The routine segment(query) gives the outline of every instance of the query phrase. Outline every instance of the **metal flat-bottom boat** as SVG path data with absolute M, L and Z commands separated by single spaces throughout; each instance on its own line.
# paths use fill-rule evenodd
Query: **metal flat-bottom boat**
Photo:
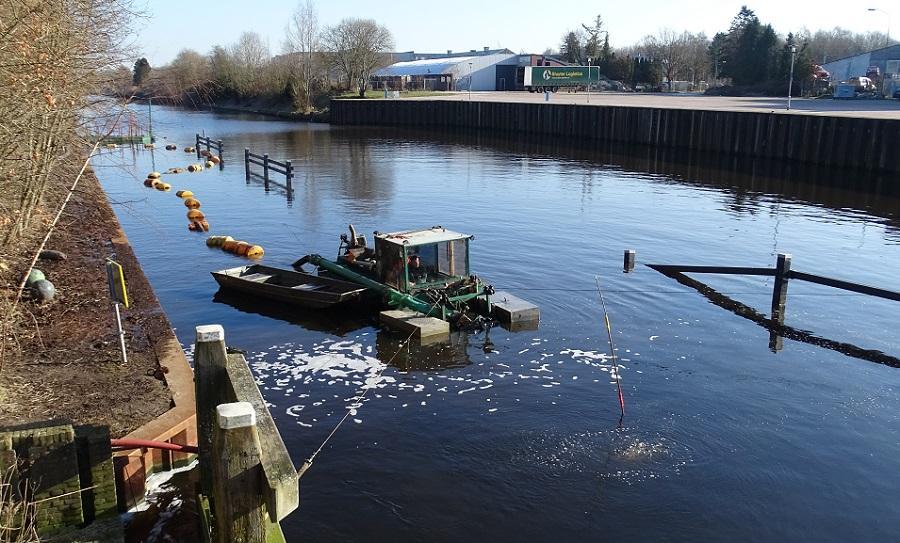
M 361 300 L 367 288 L 355 283 L 289 270 L 257 264 L 210 272 L 222 289 L 232 290 L 288 304 L 311 308 L 326 308 L 349 302 Z

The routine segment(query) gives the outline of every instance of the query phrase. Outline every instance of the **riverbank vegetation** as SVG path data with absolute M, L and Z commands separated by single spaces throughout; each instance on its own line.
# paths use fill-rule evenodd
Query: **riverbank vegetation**
M 371 73 L 390 61 L 386 53 L 394 47 L 394 40 L 389 30 L 372 19 L 345 18 L 333 25 L 321 25 L 315 5 L 310 0 L 298 4 L 286 27 L 279 54 L 274 54 L 265 40 L 256 32 L 244 32 L 235 43 L 228 45 L 215 45 L 205 55 L 190 49 L 182 50 L 169 65 L 153 67 L 148 78 L 137 89 L 131 86 L 137 79 L 119 70 L 117 94 L 125 95 L 135 91 L 138 96 L 191 105 L 224 104 L 233 107 L 266 108 L 279 111 L 294 111 L 310 113 L 326 108 L 330 96 L 352 92 L 363 98 Z
M 23 320 L 19 310 L 21 264 L 36 252 L 54 217 L 66 198 L 91 149 L 86 119 L 98 120 L 88 112 L 98 106 L 95 96 L 106 83 L 104 75 L 127 60 L 129 54 L 125 46 L 130 27 L 125 21 L 132 21 L 137 14 L 128 0 L 95 0 L 88 2 L 73 0 L 5 0 L 0 5 L 0 102 L 0 174 L 3 180 L 0 190 L 0 281 L 6 287 L 0 297 L 2 316 L 0 343 L 0 368 L 9 349 L 17 340 L 15 325 Z

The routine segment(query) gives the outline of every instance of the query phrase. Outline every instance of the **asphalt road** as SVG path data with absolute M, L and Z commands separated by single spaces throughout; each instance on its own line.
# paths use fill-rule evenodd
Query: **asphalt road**
M 641 93 L 623 93 L 605 92 L 588 94 L 584 92 L 569 93 L 562 90 L 550 96 L 549 103 L 616 106 L 728 111 L 768 112 L 784 114 L 802 114 L 887 119 L 900 119 L 900 100 L 889 99 L 881 100 L 868 99 L 848 100 L 820 99 L 793 99 L 788 112 L 786 98 L 760 97 L 716 97 L 693 94 Z M 443 95 L 401 99 L 406 100 L 464 100 L 502 102 L 545 102 L 544 94 L 522 92 L 472 92 L 470 98 L 467 92 L 449 92 Z

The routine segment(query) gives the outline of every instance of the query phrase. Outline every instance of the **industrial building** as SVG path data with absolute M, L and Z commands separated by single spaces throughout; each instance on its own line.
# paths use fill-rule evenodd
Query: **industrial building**
M 877 67 L 879 72 L 887 80 L 900 77 L 900 43 L 868 52 L 839 59 L 822 64 L 822 68 L 829 73 L 832 81 L 846 81 L 854 77 L 866 76 L 871 72 L 870 67 Z
M 471 91 L 492 91 L 519 90 L 523 88 L 524 66 L 562 66 L 567 65 L 557 58 L 543 55 L 514 54 L 507 49 L 490 49 L 486 47 L 481 51 L 472 50 L 466 53 L 447 52 L 438 54 L 407 52 L 389 54 L 395 62 L 375 72 L 371 79 L 373 88 L 393 90 Z

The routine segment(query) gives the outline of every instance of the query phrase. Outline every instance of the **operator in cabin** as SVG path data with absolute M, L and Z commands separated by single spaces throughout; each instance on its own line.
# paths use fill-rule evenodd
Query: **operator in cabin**
M 417 254 L 411 254 L 408 258 L 408 270 L 410 282 L 417 283 L 425 279 L 427 275 L 426 269 L 421 260 L 420 256 Z

